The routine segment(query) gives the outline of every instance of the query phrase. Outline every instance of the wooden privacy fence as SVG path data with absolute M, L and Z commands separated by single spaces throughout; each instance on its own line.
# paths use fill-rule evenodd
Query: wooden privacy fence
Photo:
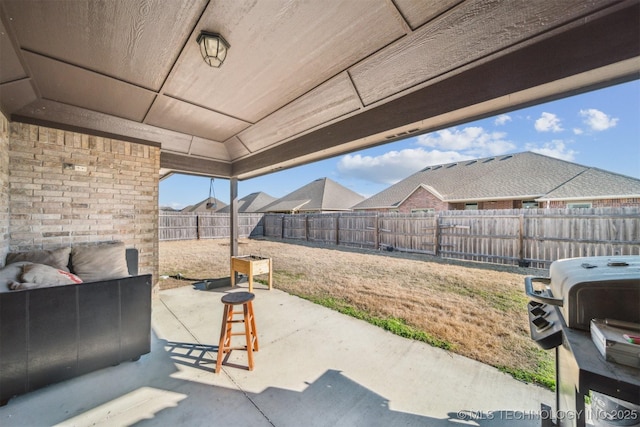
M 640 208 L 595 208 L 591 209 L 533 209 L 511 210 L 449 211 L 430 214 L 333 213 L 327 214 L 298 214 L 294 215 L 266 214 L 264 218 L 264 235 L 268 237 L 304 240 L 330 244 L 423 253 L 449 258 L 544 268 L 557 259 L 588 256 L 640 255 Z
M 226 238 L 230 238 L 230 218 L 229 214 L 221 213 L 204 213 L 196 212 L 192 213 L 170 212 L 160 212 L 159 219 L 159 240 L 184 240 L 205 239 Z M 238 217 L 239 237 L 251 237 L 264 235 L 263 224 L 263 214 L 247 213 L 240 213 Z

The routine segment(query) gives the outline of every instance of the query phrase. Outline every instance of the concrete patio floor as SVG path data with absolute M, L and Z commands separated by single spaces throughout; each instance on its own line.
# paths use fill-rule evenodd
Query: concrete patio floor
M 246 283 L 234 288 L 224 287 L 208 290 L 196 285 L 163 291 L 153 300 L 152 351 L 136 362 L 125 363 L 13 398 L 0 411 L 0 423 L 3 427 L 22 426 L 128 426 L 132 425 L 245 426 L 444 426 L 461 425 L 488 426 L 541 426 L 541 404 L 554 406 L 554 394 L 542 388 L 517 381 L 491 367 L 428 345 L 399 337 L 371 325 L 274 289 L 269 291 L 259 285 L 254 288 L 254 305 L 260 348 L 255 354 L 255 370 L 246 371 L 246 352 L 234 350 L 218 375 L 214 371 L 222 314 L 221 298 L 224 292 L 247 291 Z

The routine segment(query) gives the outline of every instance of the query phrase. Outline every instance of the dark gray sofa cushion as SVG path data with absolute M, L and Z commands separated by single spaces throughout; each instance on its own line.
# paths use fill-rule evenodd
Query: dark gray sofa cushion
M 77 275 L 85 282 L 90 282 L 115 279 L 121 278 L 129 276 L 124 242 L 105 242 L 107 243 L 77 245 L 72 248 L 71 255 L 71 260 L 72 272 Z

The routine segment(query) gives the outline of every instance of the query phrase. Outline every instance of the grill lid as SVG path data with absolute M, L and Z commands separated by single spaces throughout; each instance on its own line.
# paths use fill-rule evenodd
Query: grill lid
M 604 282 L 611 283 L 631 281 L 640 281 L 640 256 L 617 256 L 613 257 L 589 257 L 564 259 L 553 262 L 550 267 L 550 289 L 553 296 L 564 300 L 564 304 L 570 303 L 570 299 L 574 294 L 576 290 L 572 288 L 579 285 L 583 286 L 596 285 Z

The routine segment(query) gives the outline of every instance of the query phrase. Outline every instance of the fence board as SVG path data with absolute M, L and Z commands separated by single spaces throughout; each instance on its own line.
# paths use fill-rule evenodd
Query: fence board
M 378 215 L 367 213 L 340 213 L 338 220 L 338 242 L 343 245 L 355 247 L 368 248 L 378 248 L 377 223 Z
M 186 240 L 205 239 L 230 238 L 230 219 L 229 214 L 203 213 L 183 213 L 161 212 L 159 216 L 159 240 Z M 264 235 L 264 214 L 247 213 L 238 215 L 239 237 L 260 236 Z

